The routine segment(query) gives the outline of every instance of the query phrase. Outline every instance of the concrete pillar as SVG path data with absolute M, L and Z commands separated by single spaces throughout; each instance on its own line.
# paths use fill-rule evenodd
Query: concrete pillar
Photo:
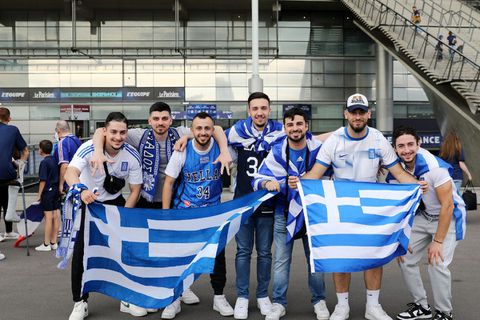
M 259 38 L 258 34 L 259 26 L 259 13 L 258 0 L 251 0 L 252 12 L 251 27 L 252 37 L 251 35 L 252 43 L 252 76 L 249 80 L 248 84 L 249 88 L 249 93 L 258 92 L 256 91 L 263 92 L 263 80 L 259 76 Z
M 391 133 L 393 130 L 393 59 L 391 55 L 379 45 L 377 45 L 377 76 L 376 83 L 377 81 L 376 94 L 376 125 L 377 129 L 385 133 Z

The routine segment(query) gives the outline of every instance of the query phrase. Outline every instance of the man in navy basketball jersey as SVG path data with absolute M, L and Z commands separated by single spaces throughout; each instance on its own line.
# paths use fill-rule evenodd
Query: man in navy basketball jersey
M 213 163 L 220 153 L 220 149 L 216 141 L 212 138 L 214 130 L 214 121 L 207 113 L 201 112 L 194 117 L 191 129 L 194 139 L 189 141 L 184 151 L 174 151 L 165 171 L 166 176 L 163 188 L 162 199 L 163 209 L 176 208 L 190 208 L 201 207 L 219 204 L 222 190 L 221 163 Z M 213 309 L 223 316 L 233 316 L 233 309 L 227 301 L 223 292 L 226 281 L 226 270 L 225 253 L 223 249 L 216 257 L 214 270 L 211 276 L 211 284 L 214 290 Z M 181 311 L 180 298 L 166 308 L 162 314 L 162 318 L 172 319 Z M 178 186 L 174 192 L 174 184 L 178 177 Z
M 263 316 L 269 312 L 272 305 L 268 295 L 268 288 L 270 280 L 272 259 L 271 250 L 273 238 L 274 208 L 273 199 L 263 203 L 241 227 L 236 236 L 237 250 L 235 263 L 236 271 L 236 280 L 237 298 L 234 315 L 234 319 L 247 319 L 248 315 L 250 268 L 251 257 L 255 240 L 257 255 L 257 288 L 256 292 L 257 304 Z M 237 173 L 234 199 L 253 192 L 252 183 L 253 178 L 263 160 L 267 155 L 272 145 L 279 136 L 283 136 L 283 125 L 276 121 L 269 120 L 269 115 L 271 111 L 269 97 L 261 92 L 255 92 L 248 97 L 248 118 L 237 122 L 234 126 L 226 131 L 229 146 L 234 150 L 232 157 L 237 164 Z

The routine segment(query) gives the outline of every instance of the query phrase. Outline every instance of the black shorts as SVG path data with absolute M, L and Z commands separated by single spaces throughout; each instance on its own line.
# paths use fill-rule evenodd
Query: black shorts
M 47 190 L 43 191 L 41 198 L 41 204 L 43 208 L 44 211 L 51 211 L 55 210 L 60 209 L 61 206 L 60 201 L 60 195 L 58 189 L 58 188 L 51 187 Z

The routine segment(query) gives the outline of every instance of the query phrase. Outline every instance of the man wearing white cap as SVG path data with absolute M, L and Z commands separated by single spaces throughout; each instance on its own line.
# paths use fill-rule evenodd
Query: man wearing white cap
M 371 116 L 367 99 L 363 94 L 355 93 L 348 98 L 344 115 L 349 125 L 337 130 L 327 139 L 318 153 L 314 167 L 302 178 L 307 179 L 319 179 L 329 167 L 333 167 L 335 180 L 367 182 L 376 182 L 378 171 L 381 165 L 385 166 L 400 183 L 418 183 L 415 178 L 402 169 L 395 151 L 380 131 L 366 125 Z M 365 318 L 371 320 L 392 320 L 379 303 L 379 296 L 383 271 L 381 267 L 364 271 L 367 300 Z M 338 302 L 329 320 L 341 320 L 348 319 L 350 310 L 348 299 L 351 273 L 333 273 Z M 289 187 L 296 188 L 298 177 L 289 176 Z

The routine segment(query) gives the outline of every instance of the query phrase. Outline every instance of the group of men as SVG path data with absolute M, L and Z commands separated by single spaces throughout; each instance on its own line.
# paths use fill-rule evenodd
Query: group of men
M 452 319 L 451 282 L 448 266 L 452 259 L 456 243 L 462 236 L 454 235 L 462 230 L 462 218 L 455 215 L 455 206 L 462 204 L 448 171 L 448 166 L 422 148 L 415 131 L 410 128 L 396 130 L 393 137 L 395 150 L 379 131 L 366 125 L 371 116 L 367 98 L 359 93 L 349 96 L 344 114 L 348 125 L 326 135 L 313 137 L 309 131 L 308 121 L 304 111 L 295 108 L 286 112 L 283 118 L 283 125 L 270 119 L 270 99 L 265 93 L 257 92 L 250 95 L 248 102 L 248 118 L 239 121 L 224 134 L 208 113 L 199 113 L 193 119 L 190 130 L 182 127 L 172 128 L 171 110 L 167 104 L 158 102 L 151 106 L 148 122 L 151 128 L 128 130 L 128 120 L 119 111 L 109 114 L 104 127 L 97 130 L 93 140 L 85 143 L 79 148 L 66 170 L 65 179 L 68 184 L 79 191 L 82 201 L 88 204 L 94 201 L 128 207 L 159 208 L 192 208 L 219 204 L 222 190 L 221 175 L 224 169 L 228 171 L 231 160 L 237 163 L 237 180 L 234 197 L 238 198 L 257 189 L 279 192 L 277 196 L 257 209 L 241 227 L 236 236 L 237 251 L 235 259 L 237 299 L 233 309 L 222 292 L 226 282 L 226 260 L 224 251 L 217 256 L 210 282 L 214 291 L 213 308 L 223 316 L 232 316 L 236 319 L 248 319 L 250 264 L 254 243 L 257 251 L 257 275 L 256 302 L 261 313 L 269 320 L 279 319 L 286 314 L 289 274 L 294 241 L 287 241 L 287 221 L 289 202 L 300 178 L 319 179 L 331 168 L 326 178 L 340 180 L 376 182 L 381 167 L 387 168 L 395 180 L 401 183 L 420 183 L 425 193 L 423 199 L 426 207 L 415 216 L 411 243 L 413 251 L 406 255 L 400 265 L 408 287 L 415 300 L 397 319 L 426 319 L 432 316 L 420 278 L 418 264 L 426 248 L 430 264 L 428 268 L 434 287 L 435 312 L 434 319 Z M 308 272 L 308 283 L 312 296 L 311 300 L 316 319 L 349 319 L 349 287 L 351 275 L 347 273 L 333 273 L 338 302 L 331 316 L 325 301 L 324 274 Z M 87 295 L 81 296 L 81 282 L 83 271 L 83 220 L 75 244 L 72 262 L 72 291 L 75 304 L 69 320 L 84 319 L 88 314 Z M 365 318 L 373 320 L 386 320 L 391 319 L 379 303 L 382 274 L 382 268 L 364 271 L 366 290 L 366 305 Z M 181 297 L 163 310 L 162 319 L 173 319 L 181 310 L 181 302 L 188 304 L 198 303 L 199 299 L 190 289 L 186 289 Z M 149 310 L 121 301 L 120 310 L 136 316 L 142 316 L 157 310 Z M 307 236 L 304 227 L 293 236 L 302 239 L 308 266 L 310 255 Z M 130 193 L 126 201 L 120 193 L 126 179 L 129 183 Z M 267 294 L 272 269 L 273 283 L 273 304 Z M 274 241 L 276 249 L 272 267 L 271 247 Z M 111 176 L 117 179 L 104 179 Z

